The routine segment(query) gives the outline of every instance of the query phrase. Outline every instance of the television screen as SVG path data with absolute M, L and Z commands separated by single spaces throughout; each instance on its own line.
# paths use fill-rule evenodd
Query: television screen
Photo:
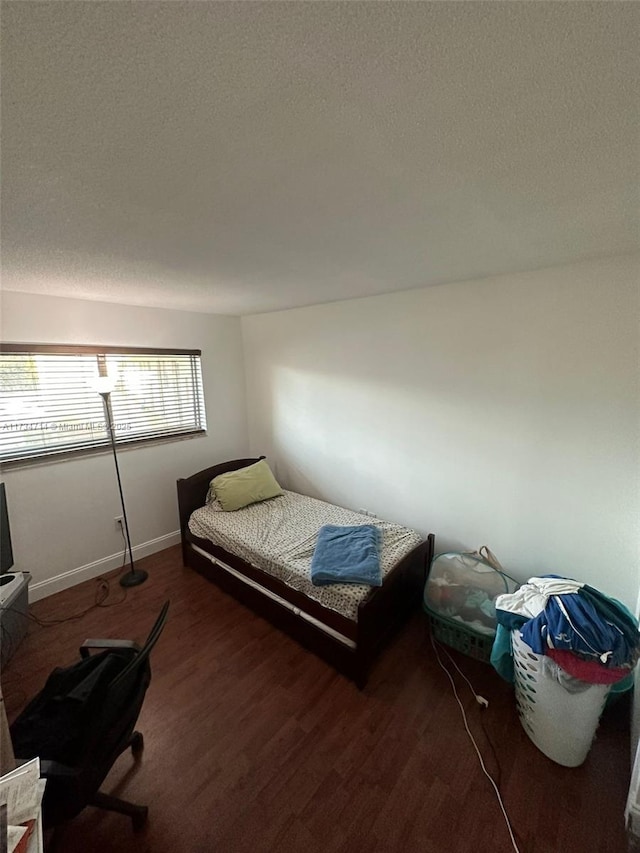
M 13 565 L 13 556 L 7 504 L 5 487 L 5 483 L 0 483 L 0 573 L 5 573 L 9 571 Z

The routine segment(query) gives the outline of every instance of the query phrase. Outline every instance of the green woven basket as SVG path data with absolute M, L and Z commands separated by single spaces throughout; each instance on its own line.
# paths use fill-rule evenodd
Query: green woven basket
M 483 662 L 489 663 L 494 640 L 494 636 L 481 634 L 465 626 L 458 621 L 433 612 L 427 605 L 423 604 L 423 608 L 429 619 L 435 639 L 468 656 Z

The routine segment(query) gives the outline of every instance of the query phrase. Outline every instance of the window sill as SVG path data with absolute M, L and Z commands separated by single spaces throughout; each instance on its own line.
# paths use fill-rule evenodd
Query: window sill
M 53 465 L 98 455 L 111 454 L 113 449 L 109 443 L 95 447 L 72 450 L 65 450 L 55 453 L 4 461 L 0 462 L 0 469 L 10 471 L 38 466 Z M 132 450 L 175 442 L 202 438 L 207 436 L 207 430 L 201 430 L 182 434 L 150 438 L 135 439 L 117 442 L 116 447 L 118 455 Z

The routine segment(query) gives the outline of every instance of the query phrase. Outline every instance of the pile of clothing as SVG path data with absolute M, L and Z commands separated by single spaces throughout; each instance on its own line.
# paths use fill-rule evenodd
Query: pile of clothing
M 514 678 L 511 650 L 511 631 L 519 629 L 526 644 L 537 654 L 546 656 L 568 677 L 560 681 L 570 690 L 571 678 L 585 684 L 616 684 L 627 679 L 631 686 L 631 672 L 640 655 L 640 634 L 637 621 L 625 606 L 590 586 L 570 579 L 550 575 L 532 578 L 514 593 L 500 595 L 495 601 L 498 626 L 490 661 L 499 674 L 512 683 Z

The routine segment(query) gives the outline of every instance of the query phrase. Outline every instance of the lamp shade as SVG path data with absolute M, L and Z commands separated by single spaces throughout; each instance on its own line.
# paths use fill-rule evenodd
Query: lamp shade
M 115 387 L 116 381 L 114 377 L 108 376 L 97 376 L 90 383 L 92 390 L 99 394 L 104 394 L 111 393 Z

